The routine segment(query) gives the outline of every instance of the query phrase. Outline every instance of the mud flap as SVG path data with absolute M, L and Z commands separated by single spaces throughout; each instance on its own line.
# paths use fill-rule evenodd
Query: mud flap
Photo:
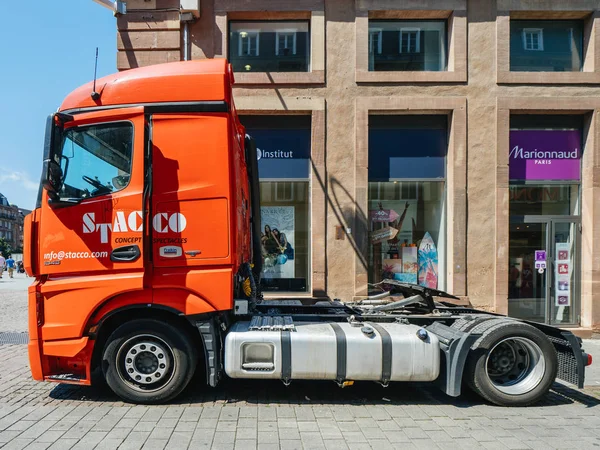
M 212 387 L 216 387 L 221 377 L 222 369 L 222 343 L 221 343 L 219 327 L 214 318 L 209 320 L 195 323 L 201 335 L 204 347 L 206 375 L 207 384 Z
M 466 333 L 438 322 L 434 323 L 426 327 L 427 331 L 434 334 L 438 337 L 441 350 L 445 357 L 445 370 L 440 373 L 439 381 L 442 389 L 448 396 L 457 397 L 461 394 L 461 389 L 463 373 L 466 361 L 471 347 L 482 334 L 476 333 Z
M 584 387 L 586 362 L 584 358 L 584 353 L 581 347 L 581 340 L 571 332 L 543 324 L 527 321 L 525 322 L 537 328 L 545 334 L 550 340 L 554 346 L 557 353 L 558 361 L 558 367 L 557 378 L 566 382 L 574 385 L 581 389 Z

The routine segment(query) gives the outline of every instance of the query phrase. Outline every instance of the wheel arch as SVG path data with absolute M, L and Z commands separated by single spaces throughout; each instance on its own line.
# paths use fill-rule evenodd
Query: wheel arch
M 105 314 L 97 323 L 88 329 L 88 333 L 94 340 L 94 347 L 92 355 L 91 370 L 94 371 L 100 367 L 103 350 L 110 336 L 119 326 L 136 319 L 155 319 L 168 322 L 174 325 L 179 329 L 185 332 L 192 340 L 200 355 L 205 354 L 204 345 L 201 336 L 192 319 L 187 317 L 180 311 L 174 308 L 168 306 L 157 304 L 134 304 L 120 307 L 112 310 Z

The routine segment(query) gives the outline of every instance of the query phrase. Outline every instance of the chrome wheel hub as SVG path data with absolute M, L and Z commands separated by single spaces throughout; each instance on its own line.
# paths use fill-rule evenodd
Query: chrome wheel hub
M 539 385 L 545 375 L 545 359 L 542 351 L 538 345 L 530 339 L 522 337 L 506 338 L 496 344 L 489 352 L 486 362 L 486 374 L 493 385 L 501 392 L 511 395 L 522 395 L 532 390 Z
M 130 348 L 125 357 L 125 367 L 129 376 L 137 382 L 144 384 L 150 384 L 161 380 L 168 371 L 170 364 L 166 356 L 167 352 L 162 346 L 157 343 L 143 341 Z
M 133 337 L 122 345 L 117 357 L 120 377 L 126 382 L 136 389 L 146 391 L 151 391 L 159 389 L 167 383 L 172 377 L 174 368 L 173 361 L 173 352 L 170 346 L 161 339 L 155 336 L 145 335 Z

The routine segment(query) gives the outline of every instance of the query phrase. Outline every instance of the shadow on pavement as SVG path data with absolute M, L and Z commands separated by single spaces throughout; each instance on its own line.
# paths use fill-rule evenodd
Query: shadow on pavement
M 466 388 L 460 398 L 449 397 L 436 387 L 427 383 L 395 383 L 386 388 L 372 382 L 356 382 L 353 386 L 341 389 L 334 382 L 314 381 L 294 381 L 287 387 L 275 380 L 237 380 L 225 378 L 217 388 L 206 387 L 201 377 L 195 377 L 183 394 L 170 403 L 175 404 L 193 404 L 197 405 L 219 403 L 246 405 L 275 405 L 279 404 L 294 405 L 310 404 L 325 405 L 447 405 L 462 408 L 467 408 L 487 404 Z M 57 385 L 49 394 L 52 399 L 88 402 L 120 402 L 119 398 L 105 385 L 90 387 L 67 385 Z M 577 404 L 593 407 L 600 405 L 600 399 L 562 384 L 555 383 L 551 391 L 537 407 Z

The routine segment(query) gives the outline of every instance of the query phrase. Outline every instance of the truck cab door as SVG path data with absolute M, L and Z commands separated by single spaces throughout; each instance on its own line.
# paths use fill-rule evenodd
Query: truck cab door
M 43 191 L 39 237 L 38 266 L 41 274 L 79 276 L 111 272 L 126 280 L 118 290 L 139 289 L 143 287 L 144 260 L 143 253 L 144 231 L 144 187 L 145 119 L 143 106 L 78 114 L 64 124 L 60 137 L 54 145 L 51 157 L 60 166 L 62 183 L 58 191 L 50 194 L 48 190 Z

